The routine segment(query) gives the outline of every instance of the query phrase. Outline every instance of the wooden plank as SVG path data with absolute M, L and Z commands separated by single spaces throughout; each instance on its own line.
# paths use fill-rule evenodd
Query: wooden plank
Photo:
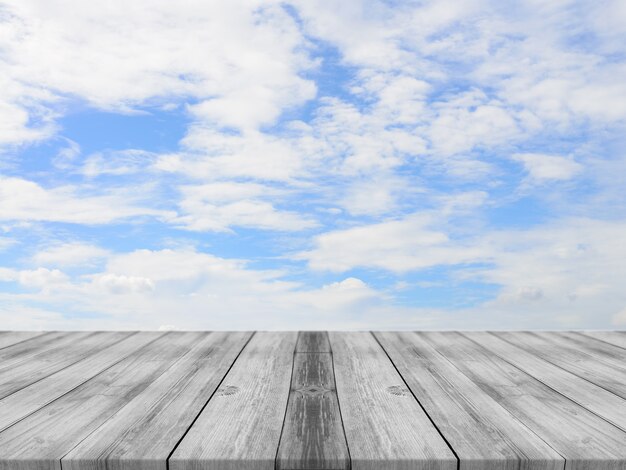
M 20 343 L 44 334 L 44 332 L 28 331 L 4 331 L 0 333 L 0 349 L 6 348 L 15 344 Z
M 454 470 L 458 467 L 456 458 L 414 397 L 406 388 L 403 380 L 381 347 L 370 333 L 350 333 L 330 332 L 330 339 L 335 369 L 336 386 L 353 470 L 388 469 L 439 469 Z
M 485 332 L 464 333 L 465 336 L 489 350 L 493 352 L 506 361 L 537 379 L 551 388 L 626 431 L 626 401 L 622 398 L 534 355 L 505 341 L 493 334 Z
M 64 368 L 83 359 L 92 353 L 99 351 L 127 337 L 132 333 L 126 332 L 74 332 L 63 334 L 44 346 L 10 358 L 3 361 L 0 366 L 0 398 L 3 398 Z
M 538 332 L 538 336 L 542 337 L 563 348 L 583 352 L 612 367 L 620 369 L 626 372 L 626 350 L 616 346 L 571 332 Z
M 189 351 L 178 361 L 102 426 L 90 435 L 62 459 L 63 470 L 166 470 L 168 457 L 215 391 L 235 359 L 250 338 L 252 333 L 239 332 L 235 333 L 216 332 L 206 334 L 192 345 Z
M 327 332 L 311 331 L 309 332 L 302 332 L 299 334 L 296 349 L 296 353 L 304 353 L 308 352 L 319 353 L 330 353 L 331 350 Z
M 599 340 L 603 341 L 610 344 L 626 349 L 626 331 L 585 331 L 577 333 L 579 334 Z
M 587 469 L 602 470 L 624 469 L 626 465 L 626 433 L 567 398 L 551 389 L 544 384 L 458 333 L 418 333 L 491 397 L 497 401 L 564 457 L 566 461 L 565 469 Z
M 301 332 L 298 337 L 288 404 L 276 462 L 276 470 L 315 469 L 350 469 L 350 460 L 342 424 L 335 386 L 332 358 L 327 332 Z
M 3 430 L 72 390 L 127 356 L 162 335 L 164 333 L 156 333 L 142 332 L 128 336 L 120 341 L 98 351 L 82 360 L 28 386 L 0 400 L 0 430 Z
M 497 336 L 547 361 L 595 384 L 621 397 L 626 399 L 626 370 L 601 360 L 580 349 L 573 347 L 564 346 L 556 334 L 548 335 L 532 332 L 513 333 L 509 332 L 499 332 Z
M 425 340 L 413 333 L 379 332 L 375 334 L 411 390 L 459 458 L 461 470 L 532 469 L 562 470 L 565 461 L 561 456 L 462 373 Z
M 52 469 L 61 470 L 61 458 L 121 409 L 136 396 L 143 392 L 149 385 L 185 355 L 194 343 L 202 337 L 204 333 L 191 333 L 169 332 L 72 391 L 51 403 L 0 433 L 0 470 L 35 470 Z
M 226 469 L 230 470 L 261 469 L 274 469 L 276 456 L 289 393 L 294 352 L 298 334 L 294 332 L 257 333 L 246 346 L 219 388 L 169 459 L 169 470 L 201 469 L 205 470 Z

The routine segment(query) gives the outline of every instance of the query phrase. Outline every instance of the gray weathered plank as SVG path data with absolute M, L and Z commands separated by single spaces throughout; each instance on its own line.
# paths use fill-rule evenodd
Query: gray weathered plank
M 498 402 L 545 441 L 566 459 L 566 469 L 587 469 L 602 470 L 624 469 L 626 465 L 626 433 L 535 379 L 462 335 L 457 333 L 419 333 L 486 393 Z
M 219 388 L 169 459 L 169 470 L 183 470 L 192 469 L 215 470 L 274 469 L 275 461 L 289 393 L 293 358 L 298 334 L 294 332 L 257 333 L 246 346 Z
M 61 469 L 61 458 L 144 390 L 157 378 L 184 356 L 203 333 L 189 333 L 169 332 L 129 356 L 87 382 L 8 428 L 0 433 L 0 470 L 26 470 Z
M 626 350 L 610 344 L 583 336 L 573 332 L 539 332 L 538 335 L 565 349 L 583 352 L 612 367 L 620 369 L 626 372 Z
M 626 369 L 606 362 L 582 350 L 562 341 L 557 334 L 546 335 L 541 333 L 529 332 L 514 333 L 510 332 L 498 332 L 497 336 L 553 364 L 608 390 L 617 395 L 626 399 Z
M 191 345 L 189 351 L 142 392 L 127 403 L 120 411 L 83 441 L 62 459 L 63 470 L 166 470 L 167 458 L 213 394 L 235 359 L 250 338 L 252 333 L 238 332 L 215 332 L 206 334 Z
M 42 335 L 45 332 L 29 331 L 2 331 L 0 334 L 0 349 L 2 349 L 13 345 Z
M 159 337 L 164 333 L 141 332 L 141 333 L 133 334 L 110 346 L 95 352 L 84 359 L 23 388 L 16 392 L 0 400 L 0 430 L 5 429 L 25 417 L 67 393 L 140 348 Z
M 375 335 L 420 403 L 458 456 L 461 470 L 532 469 L 542 469 L 561 470 L 565 460 L 555 451 L 482 390 L 421 337 L 413 333 L 379 332 Z
M 332 358 L 327 333 L 323 332 L 300 332 L 295 354 L 290 393 L 276 464 L 277 470 L 306 469 L 349 469 L 350 461 L 341 419 L 335 386 Z
M 128 332 L 71 332 L 57 337 L 53 342 L 41 347 L 28 351 L 23 354 L 3 360 L 0 366 L 0 398 L 3 398 L 64 368 L 83 359 L 89 355 L 105 348 L 129 336 Z M 36 338 L 28 343 L 33 343 L 39 338 Z M 15 348 L 10 348 L 4 351 L 8 352 Z
M 599 340 L 603 341 L 610 344 L 626 349 L 626 331 L 583 331 L 577 333 L 579 334 Z
M 626 400 L 598 386 L 546 361 L 541 358 L 507 342 L 493 334 L 485 332 L 471 332 L 464 335 L 545 384 L 603 418 L 626 431 Z
M 413 396 L 406 388 L 403 381 L 384 351 L 370 333 L 348 333 L 330 332 L 330 339 L 335 369 L 336 386 L 353 470 L 386 469 L 390 470 L 411 469 L 457 469 L 457 461 L 454 455 Z
M 304 353 L 308 352 L 319 353 L 330 353 L 331 350 L 327 332 L 313 331 L 303 332 L 299 333 L 296 349 L 296 353 Z

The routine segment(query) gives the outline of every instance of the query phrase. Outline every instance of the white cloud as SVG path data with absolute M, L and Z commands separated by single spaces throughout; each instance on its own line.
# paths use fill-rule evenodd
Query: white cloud
M 75 266 L 91 266 L 94 262 L 106 258 L 109 253 L 109 251 L 94 245 L 78 242 L 68 242 L 70 243 L 55 244 L 37 252 L 32 258 L 32 263 L 45 266 L 58 266 L 62 267 Z
M 94 283 L 103 288 L 108 292 L 112 294 L 118 294 L 141 293 L 154 291 L 154 283 L 150 278 L 133 276 L 118 275 L 108 273 L 110 274 L 103 274 L 95 277 Z
M 25 287 L 30 288 L 42 289 L 46 290 L 60 284 L 66 283 L 69 279 L 64 273 L 57 269 L 38 268 L 33 270 L 17 270 L 9 268 L 0 268 L 0 281 L 9 282 L 14 281 Z
M 315 84 L 300 77 L 301 72 L 313 66 L 306 52 L 306 44 L 293 19 L 278 2 L 249 2 L 209 3 L 193 1 L 175 5 L 167 1 L 129 3 L 118 0 L 88 7 L 80 2 L 60 0 L 46 2 L 37 0 L 19 1 L 10 0 L 4 3 L 2 43 L 5 99 L 0 105 L 0 141 L 18 143 L 48 135 L 52 133 L 50 103 L 61 97 L 77 97 L 99 108 L 127 111 L 145 103 L 178 101 L 189 97 L 199 104 L 190 107 L 197 119 L 210 121 L 219 125 L 250 129 L 273 121 L 285 109 L 314 97 Z M 40 125 L 32 125 L 32 120 L 40 120 Z
M 112 255 L 103 271 L 72 279 L 60 278 L 54 288 L 30 297 L 24 294 L 18 297 L 0 293 L 0 318 L 2 318 L 2 301 L 7 305 L 16 305 L 33 298 L 53 304 L 64 304 L 69 311 L 90 312 L 100 314 L 97 318 L 85 321 L 84 328 L 130 328 L 155 329 L 162 325 L 172 325 L 179 329 L 254 329 L 319 328 L 332 323 L 357 325 L 372 308 L 378 308 L 383 295 L 357 278 L 348 278 L 317 288 L 306 288 L 301 284 L 280 279 L 287 273 L 279 271 L 251 269 L 244 261 L 221 258 L 189 249 L 144 250 Z M 9 277 L 14 280 L 19 273 L 0 271 L 0 278 Z M 26 317 L 23 324 L 28 324 L 34 317 Z M 67 319 L 65 325 L 73 325 L 73 320 Z
M 612 318 L 612 321 L 613 325 L 620 327 L 626 325 L 626 307 L 619 312 L 615 314 Z
M 83 194 L 76 187 L 70 186 L 65 186 L 47 189 L 32 181 L 14 177 L 0 177 L 0 220 L 17 221 L 21 220 L 76 223 L 83 224 L 102 224 L 131 217 L 146 216 L 163 217 L 171 215 L 167 212 L 153 209 L 134 204 L 133 198 L 126 194 L 95 195 Z
M 538 181 L 551 180 L 567 180 L 572 178 L 582 171 L 582 165 L 576 162 L 571 158 L 559 156 L 533 153 L 525 153 L 521 154 L 514 154 L 511 158 L 523 164 L 531 179 Z
M 441 265 L 451 265 L 475 262 L 488 259 L 487 252 L 480 247 L 470 246 L 452 241 L 445 231 L 434 228 L 435 223 L 433 216 L 416 214 L 404 219 L 385 222 L 329 232 L 315 237 L 313 249 L 296 255 L 296 259 L 306 260 L 311 269 L 342 272 L 358 267 L 372 267 L 399 273 Z
M 181 189 L 183 196 L 179 204 L 182 214 L 172 221 L 177 225 L 186 229 L 196 231 L 226 231 L 232 226 L 247 227 L 271 230 L 296 231 L 317 226 L 316 222 L 295 212 L 278 210 L 270 203 L 265 200 L 272 193 L 276 194 L 281 192 L 257 184 L 231 183 L 222 182 L 195 186 L 186 186 Z

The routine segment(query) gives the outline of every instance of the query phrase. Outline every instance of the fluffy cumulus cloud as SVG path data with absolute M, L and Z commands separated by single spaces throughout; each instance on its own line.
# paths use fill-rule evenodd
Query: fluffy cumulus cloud
M 625 278 L 626 199 L 624 195 L 626 104 L 626 10 L 621 1 L 499 2 L 491 0 L 407 2 L 266 0 L 86 3 L 75 0 L 4 0 L 0 10 L 0 328 L 263 328 L 623 328 L 626 302 L 620 280 Z

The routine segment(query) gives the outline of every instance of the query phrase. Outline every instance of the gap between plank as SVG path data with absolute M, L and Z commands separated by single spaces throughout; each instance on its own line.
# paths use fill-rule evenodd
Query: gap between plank
M 291 392 L 293 377 L 295 366 L 295 359 L 297 352 L 298 343 L 302 332 L 299 330 L 294 347 L 294 351 L 292 355 L 292 368 L 290 376 L 289 385 L 288 395 L 287 400 L 285 406 L 285 410 L 283 418 L 283 422 L 280 433 L 277 446 L 274 462 L 274 470 L 278 470 L 278 454 L 280 450 L 280 445 L 281 443 L 286 422 L 287 413 L 289 409 L 289 403 L 291 396 Z
M 467 339 L 503 360 L 505 362 L 521 372 L 527 375 L 538 382 L 542 384 L 554 392 L 563 397 L 606 422 L 612 426 L 623 432 L 626 432 L 626 430 L 586 407 L 580 403 L 552 387 L 520 367 L 510 362 L 506 358 L 478 343 L 463 333 L 459 333 Z M 623 399 L 624 398 L 601 386 L 590 381 L 583 377 L 582 377 L 547 360 L 543 356 L 534 356 L 558 368 L 608 392 L 619 398 Z M 516 345 L 505 340 L 508 343 L 515 347 L 519 347 Z M 492 331 L 487 333 L 494 335 Z M 500 339 L 505 339 L 495 336 Z
M 457 462 L 457 470 L 460 470 L 460 459 L 456 452 L 450 443 L 444 435 L 437 426 L 422 404 L 404 378 L 398 369 L 386 350 L 380 342 L 374 332 L 370 330 L 370 333 L 374 339 L 381 348 L 402 380 L 406 387 L 410 392 L 433 426 L 449 448 L 455 457 Z
M 2 350 L 28 341 L 48 335 L 54 333 L 52 332 L 42 332 L 41 334 L 28 338 L 22 340 L 15 343 L 10 344 L 6 346 L 0 347 L 0 350 Z M 5 333 L 11 333 L 10 331 L 6 331 Z
M 32 383 L 26 385 L 19 389 L 14 391 L 7 395 L 2 397 L 0 401 L 18 392 L 37 383 L 54 375 L 61 372 L 70 367 L 90 358 L 92 355 L 97 354 L 137 334 L 139 332 L 133 332 L 128 336 L 123 338 L 99 350 L 90 353 L 84 357 L 72 363 L 71 363 L 60 369 L 40 378 Z M 75 389 L 77 387 L 73 387 L 70 391 Z M 83 382 L 77 386 L 79 386 L 86 382 Z M 5 429 L 1 429 L 0 432 L 1 432 Z
M 36 410 L 35 410 L 21 418 L 5 428 L 1 429 L 0 428 L 0 432 L 3 432 L 13 426 L 49 405 L 62 398 L 86 383 L 92 380 L 116 365 L 131 355 L 149 345 L 158 339 L 163 336 L 158 336 L 158 337 L 141 347 L 128 353 L 128 354 L 122 357 L 117 361 L 113 363 L 99 372 L 95 375 L 82 382 L 69 390 L 65 392 Z
M 341 410 L 339 395 L 337 391 L 336 380 L 334 359 L 334 355 L 332 349 L 332 344 L 329 336 L 327 330 L 325 333 L 327 337 L 330 351 L 333 377 L 333 380 L 335 384 L 335 393 L 337 400 L 337 404 L 343 432 L 344 440 L 346 445 L 346 449 L 348 453 L 348 470 L 352 470 L 352 462 L 347 436 L 345 431 L 345 427 Z
M 230 371 L 239 358 L 242 353 L 255 335 L 257 331 L 254 331 L 249 337 L 232 362 L 215 388 L 213 392 L 199 411 L 186 430 L 177 442 L 167 457 L 165 461 L 166 466 L 166 470 L 170 470 L 169 462 L 170 458 L 179 446 L 199 417 L 222 384 Z

